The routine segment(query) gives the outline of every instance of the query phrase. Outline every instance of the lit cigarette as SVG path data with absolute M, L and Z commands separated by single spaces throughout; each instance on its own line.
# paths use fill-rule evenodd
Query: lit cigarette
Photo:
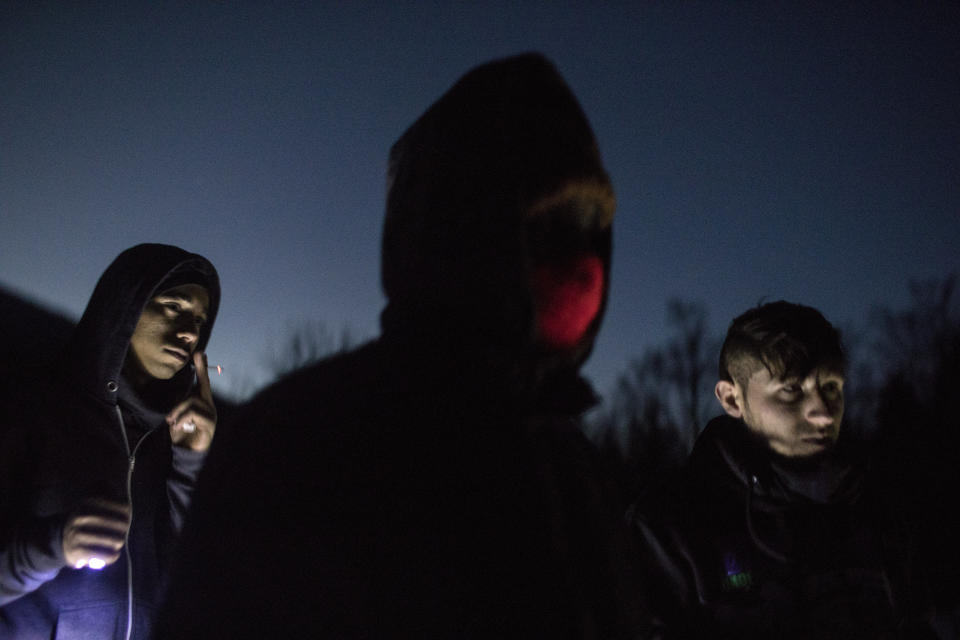
M 223 368 L 220 364 L 216 365 L 216 368 L 218 375 L 222 375 L 223 369 Z

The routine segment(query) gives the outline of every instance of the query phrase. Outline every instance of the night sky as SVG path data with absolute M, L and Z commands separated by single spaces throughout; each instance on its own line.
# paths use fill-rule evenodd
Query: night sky
M 220 271 L 223 287 L 221 313 L 207 353 L 227 370 L 214 387 L 233 395 L 249 392 L 268 378 L 265 362 L 295 326 L 317 319 L 336 332 L 347 326 L 357 338 L 376 336 L 383 299 L 378 278 L 387 150 L 404 129 L 469 68 L 493 58 L 537 49 L 555 61 L 590 118 L 618 197 L 611 299 L 603 329 L 586 371 L 605 392 L 632 357 L 664 340 L 666 300 L 673 296 L 706 304 L 714 331 L 721 332 L 733 316 L 762 300 L 786 299 L 816 306 L 841 326 L 863 324 L 874 305 L 905 305 L 908 281 L 960 272 L 960 3 L 877 9 L 870 3 L 708 2 L 605 3 L 581 2 L 199 2 L 87 3 L 5 2 L 0 5 L 0 284 L 74 318 L 79 317 L 99 275 L 120 251 L 139 242 L 167 242 L 208 256 Z

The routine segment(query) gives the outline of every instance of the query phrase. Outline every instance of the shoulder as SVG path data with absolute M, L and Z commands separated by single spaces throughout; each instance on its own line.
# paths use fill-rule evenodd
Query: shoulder
M 312 410 L 326 413 L 361 396 L 376 384 L 379 370 L 380 352 L 376 342 L 371 342 L 355 350 L 331 356 L 314 364 L 287 374 L 260 392 L 235 410 L 237 424 L 241 425 L 247 421 L 269 419 L 275 423 L 298 422 L 307 417 Z
M 742 512 L 747 489 L 745 471 L 725 440 L 728 425 L 711 422 L 698 439 L 691 454 L 684 465 L 673 471 L 661 474 L 640 491 L 627 512 L 627 520 L 638 536 L 641 544 L 662 554 L 671 549 L 677 553 L 699 540 L 720 535 L 724 531 L 737 528 Z
M 358 349 L 328 358 L 308 367 L 290 373 L 231 411 L 230 417 L 219 426 L 207 463 L 208 470 L 226 467 L 227 476 L 236 466 L 281 474 L 291 460 L 303 460 L 317 454 L 328 460 L 336 456 L 335 450 L 348 445 L 343 436 L 354 438 L 355 426 L 361 420 L 364 407 L 377 404 L 371 399 L 372 391 L 376 389 L 379 369 L 376 343 L 371 343 Z M 217 471 L 204 471 L 209 476 Z

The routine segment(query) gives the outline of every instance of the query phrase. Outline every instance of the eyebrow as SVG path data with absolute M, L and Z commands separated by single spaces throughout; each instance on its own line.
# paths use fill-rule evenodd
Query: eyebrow
M 835 379 L 844 380 L 845 382 L 846 377 L 843 373 L 839 372 L 834 372 L 828 371 L 818 376 L 817 375 L 818 379 L 828 379 L 826 380 Z
M 154 299 L 159 299 L 180 301 L 192 304 L 196 304 L 196 298 L 193 296 L 176 293 L 162 293 L 157 295 Z M 204 308 L 201 315 L 206 319 L 209 310 L 208 308 Z

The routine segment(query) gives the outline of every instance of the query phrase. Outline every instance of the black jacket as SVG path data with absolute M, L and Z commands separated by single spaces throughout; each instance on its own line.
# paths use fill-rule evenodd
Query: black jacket
M 211 298 L 208 319 L 199 337 L 198 350 L 207 344 L 219 303 L 219 285 L 216 271 L 203 257 L 167 245 L 145 244 L 124 251 L 102 275 L 67 349 L 53 371 L 45 370 L 28 377 L 32 388 L 6 416 L 0 466 L 0 638 L 123 638 L 130 625 L 135 639 L 148 636 L 173 539 L 180 527 L 205 455 L 172 446 L 163 416 L 190 391 L 195 374 L 189 365 L 168 381 L 159 381 L 147 392 L 136 394 L 121 374 L 129 342 L 145 303 L 169 283 L 186 277 L 206 287 Z M 100 571 L 65 567 L 60 536 L 65 517 L 82 502 L 95 496 L 132 503 L 133 513 L 128 542 L 120 560 Z
M 572 194 L 582 178 L 607 196 L 581 212 L 573 195 L 562 213 L 547 210 L 536 223 L 545 234 L 555 216 L 569 216 L 568 243 L 557 250 L 588 248 L 602 257 L 605 275 L 609 272 L 611 194 L 585 117 L 552 66 L 539 56 L 524 56 L 483 66 L 467 75 L 421 118 L 393 148 L 384 243 L 383 281 L 389 298 L 380 339 L 292 375 L 256 397 L 213 448 L 183 540 L 183 557 L 158 633 L 161 638 L 358 637 L 528 637 L 591 638 L 627 636 L 635 618 L 627 532 L 597 458 L 578 428 L 577 415 L 595 401 L 592 391 L 577 373 L 599 325 L 599 313 L 577 345 L 558 351 L 541 348 L 532 339 L 534 311 L 526 265 L 551 244 L 528 245 L 529 209 L 541 198 L 567 186 Z
M 797 464 L 778 457 L 752 438 L 742 421 L 723 416 L 710 422 L 697 441 L 681 485 L 653 492 L 631 508 L 630 518 L 636 530 L 645 573 L 646 600 L 656 620 L 659 638 L 932 638 L 928 620 L 926 585 L 916 570 L 909 534 L 895 507 L 888 503 L 864 456 L 856 458 L 842 450 L 815 463 Z

